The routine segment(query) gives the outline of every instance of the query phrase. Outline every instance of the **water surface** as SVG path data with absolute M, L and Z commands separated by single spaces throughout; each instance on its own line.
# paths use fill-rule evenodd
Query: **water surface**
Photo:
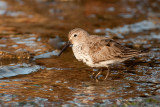
M 105 0 L 26 0 L 0 0 L 0 79 L 0 104 L 3 106 L 62 106 L 66 107 L 75 106 L 141 106 L 156 106 L 160 105 L 160 27 L 160 14 L 159 0 L 140 0 L 130 0 L 126 1 L 122 0 L 117 1 Z M 92 73 L 96 71 L 82 63 L 77 61 L 73 55 L 71 48 L 66 51 L 59 58 L 57 55 L 64 45 L 67 40 L 67 35 L 70 30 L 77 27 L 83 28 L 91 34 L 96 34 L 112 38 L 118 41 L 124 45 L 136 49 L 149 51 L 150 53 L 146 55 L 131 59 L 118 65 L 112 65 L 110 75 L 106 81 L 101 81 L 105 74 L 101 75 L 97 83 L 92 77 Z

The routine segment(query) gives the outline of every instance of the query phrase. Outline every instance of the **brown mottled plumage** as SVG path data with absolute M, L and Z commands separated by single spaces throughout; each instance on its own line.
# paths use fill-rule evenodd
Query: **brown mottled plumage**
M 109 71 L 109 64 L 112 64 L 122 62 L 132 57 L 143 54 L 141 51 L 136 50 L 128 48 L 113 40 L 106 37 L 98 36 L 94 35 L 90 35 L 84 30 L 80 28 L 77 28 L 70 31 L 68 36 L 69 40 L 68 45 L 71 44 L 73 44 L 72 49 L 75 56 L 79 61 L 82 61 L 91 67 L 107 67 L 108 69 L 107 75 L 106 75 L 105 79 L 107 78 Z M 101 74 L 102 70 L 94 77 L 96 78 Z M 67 46 L 58 54 L 61 55 L 61 54 Z

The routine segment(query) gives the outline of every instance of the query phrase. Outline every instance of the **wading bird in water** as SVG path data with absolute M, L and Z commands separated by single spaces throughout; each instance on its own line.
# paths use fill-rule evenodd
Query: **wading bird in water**
M 112 39 L 108 39 L 110 38 L 95 35 L 91 35 L 87 32 L 84 30 L 80 28 L 75 28 L 69 32 L 68 37 L 69 40 L 66 45 L 58 55 L 59 57 L 65 49 L 71 44 L 73 45 L 72 48 L 74 55 L 78 61 L 83 61 L 83 63 L 85 63 L 89 66 L 95 68 L 101 68 L 95 77 L 97 80 L 98 76 L 102 73 L 104 67 L 106 67 L 108 69 L 105 77 L 104 80 L 106 80 L 109 74 L 110 69 L 109 66 L 110 64 L 114 64 L 122 62 L 128 59 L 139 55 L 143 55 L 144 53 L 141 51 L 132 49 L 124 46 L 117 42 Z

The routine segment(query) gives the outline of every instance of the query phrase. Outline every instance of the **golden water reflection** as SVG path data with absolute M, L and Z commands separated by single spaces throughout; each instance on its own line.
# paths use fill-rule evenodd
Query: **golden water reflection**
M 159 99 L 160 89 L 159 85 L 160 81 L 159 68 L 160 61 L 159 52 L 160 35 L 159 4 L 159 0 L 151 0 L 147 1 L 131 0 L 126 1 L 122 0 L 118 1 L 114 0 L 40 0 L 0 0 L 0 71 L 1 75 L 0 86 L 0 102 L 2 106 L 37 106 L 41 105 L 48 106 L 101 106 L 111 105 L 109 106 L 118 105 L 141 105 L 145 104 L 147 105 L 151 104 L 152 106 L 160 104 Z M 80 27 L 87 30 L 90 34 L 98 34 L 104 36 L 108 36 L 108 31 L 113 33 L 109 37 L 114 39 L 129 47 L 138 49 L 151 51 L 152 53 L 142 57 L 134 58 L 124 63 L 111 67 L 112 70 L 107 81 L 102 81 L 96 82 L 92 76 L 93 70 L 82 63 L 77 61 L 73 55 L 71 49 L 68 49 L 61 57 L 57 57 L 57 55 L 67 40 L 67 35 L 69 31 L 76 27 Z M 49 43 L 50 40 L 56 43 Z

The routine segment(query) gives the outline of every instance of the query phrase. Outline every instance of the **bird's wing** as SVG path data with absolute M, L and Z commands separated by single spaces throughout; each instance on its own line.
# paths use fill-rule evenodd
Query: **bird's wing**
M 125 59 L 136 56 L 136 55 L 140 54 L 140 51 L 139 51 L 125 47 L 123 46 L 119 43 L 111 39 L 105 37 L 101 37 L 93 36 L 91 40 L 94 40 L 89 44 L 93 44 L 91 45 L 90 46 L 89 53 L 92 58 L 92 60 L 96 63 L 107 60 L 120 59 Z

